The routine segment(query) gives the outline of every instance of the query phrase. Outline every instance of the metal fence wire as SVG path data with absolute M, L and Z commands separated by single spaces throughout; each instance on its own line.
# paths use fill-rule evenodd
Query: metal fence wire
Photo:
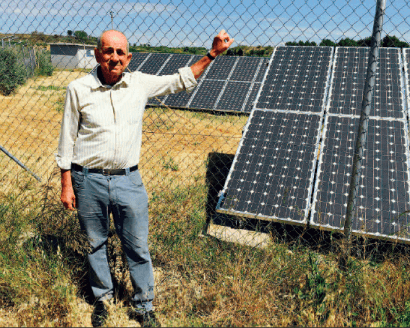
M 122 31 L 128 38 L 132 51 L 141 61 L 135 64 L 134 69 L 143 67 L 144 53 L 177 53 L 191 56 L 189 63 L 210 49 L 213 38 L 221 29 L 225 29 L 236 40 L 226 57 L 261 57 L 267 59 L 254 66 L 259 70 L 266 69 L 271 54 L 277 47 L 289 44 L 303 46 L 369 46 L 376 7 L 376 0 L 350 1 L 281 0 L 277 1 L 204 1 L 172 0 L 160 2 L 111 1 L 99 0 L 83 1 L 1 0 L 0 36 L 3 48 L 11 47 L 24 56 L 24 63 L 29 69 L 24 83 L 8 95 L 0 95 L 0 191 L 3 195 L 22 194 L 33 188 L 51 186 L 58 198 L 59 186 L 55 156 L 63 111 L 66 87 L 71 81 L 89 73 L 94 66 L 93 51 L 98 36 L 105 30 L 113 28 Z M 215 210 L 241 139 L 250 112 L 201 107 L 189 108 L 167 105 L 167 98 L 150 102 L 144 115 L 143 145 L 140 161 L 140 169 L 152 203 L 178 204 L 179 211 L 185 212 L 194 217 L 198 207 L 206 217 L 207 229 L 217 233 L 220 226 L 252 231 L 250 237 L 244 233 L 237 238 L 255 245 L 263 245 L 266 239 L 257 232 L 275 227 L 277 236 L 284 237 L 283 227 L 273 222 L 219 214 Z M 406 1 L 389 1 L 385 12 L 382 34 L 382 46 L 404 48 L 410 45 L 410 4 Z M 55 69 L 50 73 L 41 73 L 34 52 L 44 52 Z M 249 82 L 254 87 L 261 84 L 256 78 Z M 222 84 L 233 79 L 230 71 Z M 212 80 L 204 74 L 202 85 Z M 317 239 L 316 232 L 309 231 L 310 235 Z M 225 231 L 225 238 L 231 238 L 229 233 Z

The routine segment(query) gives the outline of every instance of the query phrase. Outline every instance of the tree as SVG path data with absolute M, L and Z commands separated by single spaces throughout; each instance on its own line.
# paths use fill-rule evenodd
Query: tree
M 85 40 L 87 38 L 88 34 L 84 31 L 75 31 L 74 34 L 75 37 L 81 40 Z
M 357 42 L 358 46 L 363 47 L 369 47 L 371 46 L 371 42 L 372 38 L 371 37 L 367 37 L 367 38 L 362 39 Z
M 336 45 L 337 44 L 332 41 L 328 39 L 323 39 L 320 44 L 320 46 L 330 46 L 335 47 Z
M 228 49 L 226 53 L 227 56 L 234 56 L 234 51 L 232 49 Z
M 68 30 L 67 33 L 68 36 L 72 36 L 73 35 L 73 31 L 72 30 Z
M 21 59 L 18 54 L 14 49 L 10 49 L 6 48 L 4 49 L 0 48 L 0 77 L 1 75 L 0 84 L 0 93 L 6 96 L 11 94 L 20 85 L 24 84 L 27 78 L 27 73 Z
M 408 48 L 409 46 L 409 44 L 403 41 L 400 41 L 396 36 L 392 36 L 386 35 L 381 41 L 382 46 L 385 47 L 393 47 Z
M 337 45 L 339 46 L 346 47 L 357 47 L 358 45 L 357 41 L 353 40 L 349 38 L 345 38 L 345 39 L 340 40 Z

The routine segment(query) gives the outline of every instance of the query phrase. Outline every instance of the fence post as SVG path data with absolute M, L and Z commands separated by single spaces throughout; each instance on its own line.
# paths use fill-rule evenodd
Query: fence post
M 371 47 L 369 53 L 368 65 L 364 91 L 363 95 L 362 106 L 356 143 L 353 161 L 353 166 L 350 185 L 344 228 L 345 239 L 344 242 L 345 246 L 341 253 L 340 263 L 342 267 L 346 268 L 347 259 L 351 249 L 350 245 L 352 225 L 352 217 L 355 213 L 358 190 L 360 183 L 362 162 L 363 158 L 364 148 L 366 144 L 369 118 L 373 98 L 376 72 L 377 64 L 379 56 L 379 51 L 381 40 L 381 33 L 383 24 L 383 20 L 386 6 L 386 0 L 377 0 L 371 43 Z

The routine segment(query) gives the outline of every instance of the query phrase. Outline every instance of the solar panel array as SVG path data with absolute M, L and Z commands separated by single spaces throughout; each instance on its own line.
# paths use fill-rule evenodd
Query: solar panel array
M 251 114 L 217 207 L 218 212 L 298 224 L 310 222 L 312 226 L 328 229 L 343 229 L 353 162 L 353 158 L 367 68 L 369 48 L 337 48 L 333 59 L 332 52 L 324 48 L 277 47 L 273 55 L 255 107 Z M 404 80 L 401 69 L 402 61 L 399 49 L 381 48 L 376 75 L 376 82 L 357 202 L 357 210 L 352 223 L 353 233 L 410 241 L 410 215 L 405 212 L 410 211 L 409 158 L 409 128 L 404 103 Z M 410 65 L 410 51 L 404 50 L 405 73 L 407 84 Z M 309 135 L 291 134 L 292 130 L 309 130 Z M 320 153 L 317 172 L 315 168 L 319 147 Z
M 217 207 L 219 212 L 278 221 L 285 221 L 298 224 L 307 223 L 311 200 L 320 134 L 333 51 L 331 47 L 312 48 L 298 47 L 276 47 L 258 99 L 249 119 Z

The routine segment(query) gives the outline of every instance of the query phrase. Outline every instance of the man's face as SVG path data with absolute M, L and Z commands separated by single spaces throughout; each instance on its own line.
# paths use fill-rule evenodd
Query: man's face
M 127 42 L 126 38 L 122 33 L 115 31 L 108 31 L 103 34 L 101 41 L 101 51 L 96 47 L 95 50 L 96 61 L 100 64 L 104 78 L 106 83 L 111 84 L 118 82 L 121 78 L 121 76 L 131 60 L 132 54 L 127 52 Z

